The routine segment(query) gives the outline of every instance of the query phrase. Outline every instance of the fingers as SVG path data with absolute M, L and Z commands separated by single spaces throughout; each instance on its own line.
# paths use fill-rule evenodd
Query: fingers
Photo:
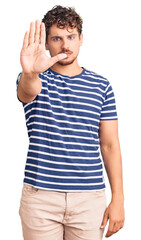
M 23 45 L 23 49 L 27 48 L 28 46 L 28 35 L 29 35 L 28 31 L 27 31 L 24 36 Z
M 29 45 L 33 43 L 34 43 L 34 36 L 35 30 L 35 26 L 34 22 L 31 22 L 30 25 L 29 39 Z
M 109 237 L 115 233 L 114 230 L 114 223 L 110 222 L 109 225 L 107 232 L 105 236 L 105 237 Z
M 40 39 L 40 21 L 38 20 L 36 20 L 35 25 L 35 37 L 34 41 L 35 43 L 39 43 Z
M 110 237 L 111 236 L 117 232 L 123 227 L 123 224 L 120 220 L 119 222 L 117 221 L 118 222 L 110 221 L 108 229 L 106 234 L 105 237 Z
M 109 216 L 108 218 L 108 211 L 105 211 L 104 217 L 100 228 L 101 228 L 101 229 L 106 227 L 108 220 Z
M 45 47 L 46 37 L 45 24 L 43 23 L 41 23 L 40 32 L 40 43 L 44 45 Z
M 27 31 L 24 36 L 23 45 L 24 50 L 26 48 L 30 45 L 34 43 L 39 44 L 43 44 L 45 46 L 46 37 L 45 30 L 45 24 L 43 23 L 41 23 L 41 25 L 39 20 L 36 20 L 35 23 L 33 22 L 30 23 L 30 28 L 29 32 Z
M 67 56 L 68 55 L 64 53 L 60 53 L 62 54 L 59 54 L 55 56 L 50 58 L 49 65 L 49 67 L 53 66 L 55 63 L 66 58 Z

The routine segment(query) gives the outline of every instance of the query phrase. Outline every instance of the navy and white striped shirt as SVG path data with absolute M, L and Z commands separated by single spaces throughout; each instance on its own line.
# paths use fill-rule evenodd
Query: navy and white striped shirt
M 99 126 L 100 120 L 117 120 L 117 114 L 114 93 L 109 81 L 105 78 L 93 72 L 88 70 L 83 67 L 81 74 L 71 77 L 54 72 L 51 68 L 38 75 L 42 82 L 42 87 L 41 91 L 31 103 L 23 103 L 29 139 L 29 146 L 24 173 L 24 178 L 23 182 L 41 189 L 63 192 L 86 192 L 104 189 L 106 187 L 103 175 L 103 163 L 100 156 L 99 137 Z M 21 73 L 20 73 L 17 79 L 17 87 Z

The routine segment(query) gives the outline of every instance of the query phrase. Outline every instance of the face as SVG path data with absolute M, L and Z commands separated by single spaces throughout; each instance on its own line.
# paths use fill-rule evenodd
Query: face
M 55 24 L 51 26 L 48 37 L 48 41 L 46 44 L 46 49 L 49 50 L 51 57 L 55 56 L 60 53 L 66 53 L 68 57 L 58 62 L 57 63 L 57 64 L 64 65 L 72 64 L 77 58 L 81 44 L 82 44 L 83 37 L 82 33 L 79 37 L 79 34 L 77 28 L 71 29 L 70 27 L 67 31 L 67 28 L 61 29 L 56 26 L 56 24 Z

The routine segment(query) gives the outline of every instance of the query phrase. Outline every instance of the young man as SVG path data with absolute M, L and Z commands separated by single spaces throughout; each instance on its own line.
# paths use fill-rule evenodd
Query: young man
M 67 8 L 60 6 L 56 6 L 46 14 L 41 23 L 37 20 L 30 24 L 30 31 L 25 33 L 20 58 L 22 70 L 17 79 L 17 94 L 19 99 L 23 104 L 29 138 L 29 146 L 25 170 L 25 174 L 19 213 L 21 218 L 24 240 L 62 240 L 64 235 L 64 240 L 78 240 L 83 239 L 88 240 L 92 239 L 95 240 L 102 239 L 105 226 L 106 226 L 109 219 L 109 223 L 106 238 L 117 232 L 123 227 L 124 221 L 124 201 L 122 171 L 122 164 L 118 134 L 118 122 L 114 94 L 111 86 L 108 80 L 92 71 L 79 66 L 77 57 L 83 40 L 82 27 L 82 18 L 76 13 L 74 8 Z M 99 151 L 100 146 L 104 164 L 110 182 L 112 197 L 110 204 L 106 207 L 105 185 L 103 174 L 103 166 Z M 47 57 L 46 50 L 49 50 L 51 58 Z

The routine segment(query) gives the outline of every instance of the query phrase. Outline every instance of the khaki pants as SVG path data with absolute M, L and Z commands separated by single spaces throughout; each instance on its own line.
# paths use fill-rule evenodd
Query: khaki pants
M 38 189 L 34 187 L 27 184 L 23 183 L 22 194 L 21 198 L 20 203 L 19 213 L 21 221 L 23 236 L 24 240 L 89 240 L 102 240 L 104 230 L 100 229 L 106 207 L 106 199 L 105 190 L 96 191 L 88 192 L 72 192 L 66 193 L 54 191 Z

